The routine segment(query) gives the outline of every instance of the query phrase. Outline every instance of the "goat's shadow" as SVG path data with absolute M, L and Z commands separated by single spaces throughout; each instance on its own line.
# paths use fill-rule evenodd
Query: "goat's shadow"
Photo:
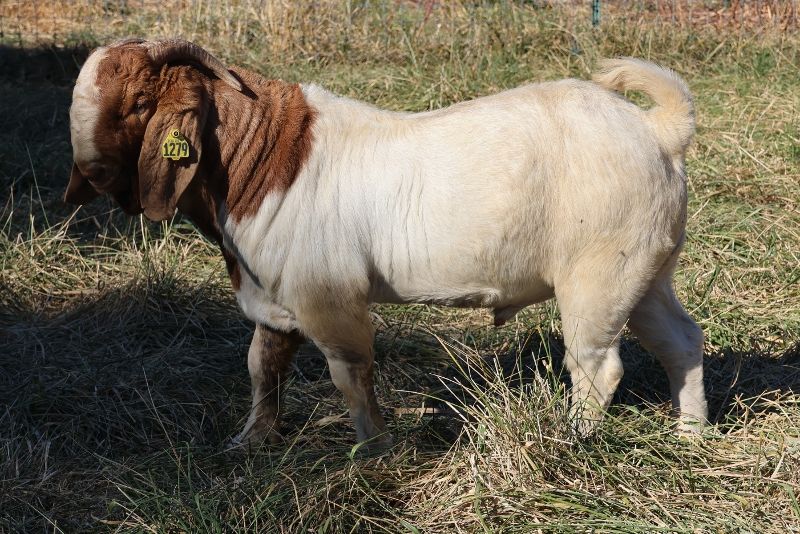
M 457 437 L 461 424 L 459 419 L 448 415 L 450 405 L 463 406 L 477 403 L 473 392 L 491 381 L 503 380 L 513 390 L 545 384 L 566 389 L 570 386 L 569 374 L 564 367 L 564 344 L 560 334 L 545 332 L 541 335 L 531 336 L 512 350 L 496 351 L 489 347 L 457 356 L 442 348 L 442 361 L 449 361 L 432 376 L 420 377 L 417 383 L 423 401 L 430 405 L 428 420 L 423 426 L 442 441 L 441 446 L 447 448 Z M 800 340 L 783 350 L 770 352 L 750 350 L 738 350 L 732 347 L 706 353 L 704 359 L 704 381 L 708 403 L 710 424 L 738 425 L 746 414 L 758 416 L 776 410 L 774 400 L 800 392 Z M 657 360 L 641 346 L 633 336 L 627 335 L 621 341 L 620 353 L 625 373 L 612 401 L 611 411 L 630 405 L 641 410 L 656 409 L 668 414 L 671 404 L 669 386 L 666 374 Z M 422 332 L 414 331 L 408 333 L 413 342 L 401 345 L 379 338 L 377 342 L 379 361 L 384 350 L 392 353 L 382 357 L 414 361 L 414 347 L 436 345 L 440 341 Z
M 0 389 L 0 437 L 14 462 L 15 476 L 0 482 L 0 506 L 14 504 L 16 525 L 32 525 L 37 519 L 16 502 L 6 500 L 20 480 L 42 480 L 35 506 L 68 525 L 73 512 L 60 509 L 63 487 L 78 488 L 68 473 L 121 471 L 95 482 L 114 495 L 114 483 L 137 476 L 124 466 L 151 466 L 153 472 L 163 473 L 163 484 L 174 484 L 176 465 L 169 454 L 206 456 L 201 464 L 225 476 L 251 460 L 219 453 L 227 440 L 240 429 L 250 404 L 246 357 L 253 326 L 240 315 L 228 290 L 167 278 L 134 280 L 126 286 L 76 298 L 53 315 L 0 299 Z M 489 385 L 481 381 L 505 378 L 513 389 L 562 379 L 563 342 L 555 333 L 537 330 L 512 350 L 502 349 L 504 338 L 519 339 L 517 332 L 498 330 L 490 343 L 466 343 L 472 362 L 452 358 L 439 339 L 449 344 L 455 337 L 452 327 L 443 328 L 440 338 L 419 327 L 396 326 L 388 313 L 388 326 L 381 327 L 375 343 L 378 390 L 397 439 L 420 452 L 435 456 L 444 452 L 461 436 L 462 420 L 446 414 L 413 418 L 389 414 L 391 409 L 416 407 L 431 395 L 440 399 L 438 406 L 475 402 L 465 391 Z M 321 454 L 346 454 L 356 439 L 350 423 L 317 427 L 320 417 L 343 413 L 344 403 L 331 383 L 323 356 L 310 344 L 301 346 L 287 396 L 284 430 L 298 448 L 269 448 L 254 461 L 268 463 L 291 454 L 294 461 L 317 465 Z M 712 419 L 735 423 L 744 409 L 757 416 L 770 409 L 770 403 L 757 400 L 800 392 L 800 343 L 779 355 L 728 350 L 706 357 L 706 382 Z M 614 402 L 647 406 L 668 402 L 668 386 L 661 367 L 632 340 L 625 339 L 621 352 L 627 371 Z M 76 498 L 84 508 L 81 517 L 102 516 L 105 504 L 90 491 Z M 42 466 L 58 466 L 46 485 L 42 478 Z M 469 372 L 479 366 L 496 371 L 496 375 Z
M 0 177 L 7 182 L 0 192 L 0 206 L 7 203 L 12 192 L 10 186 L 14 185 L 18 191 L 27 193 L 29 188 L 37 188 L 42 201 L 52 201 L 60 198 L 60 192 L 51 192 L 51 188 L 59 188 L 63 191 L 69 171 L 71 149 L 68 113 L 72 89 L 80 67 L 90 50 L 85 45 L 71 48 L 45 47 L 26 49 L 0 45 L 0 115 L 3 119 L 0 140 L 2 147 L 0 162 Z M 47 202 L 43 208 L 50 209 L 54 205 Z

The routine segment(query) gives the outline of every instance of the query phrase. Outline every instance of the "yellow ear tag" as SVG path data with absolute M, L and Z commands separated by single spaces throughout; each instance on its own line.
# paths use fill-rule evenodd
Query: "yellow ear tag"
M 180 159 L 189 157 L 189 146 L 188 142 L 178 129 L 173 129 L 166 136 L 162 144 L 162 157 L 176 161 Z

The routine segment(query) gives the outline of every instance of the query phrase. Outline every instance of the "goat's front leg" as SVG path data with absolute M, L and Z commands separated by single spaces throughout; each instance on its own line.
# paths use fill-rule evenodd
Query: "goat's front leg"
M 299 344 L 303 340 L 297 332 L 287 333 L 262 325 L 257 325 L 248 353 L 248 366 L 252 388 L 252 407 L 243 431 L 234 439 L 234 443 L 239 444 L 259 445 L 266 439 L 273 444 L 281 442 L 282 438 L 277 427 L 282 391 L 286 376 L 286 372 Z
M 344 395 L 355 428 L 358 441 L 365 443 L 368 448 L 375 449 L 385 448 L 391 444 L 391 438 L 380 412 L 374 389 L 373 341 L 374 333 L 366 308 L 355 314 L 350 310 L 331 310 L 322 317 L 318 313 L 313 322 L 305 323 L 311 325 L 307 333 L 324 354 L 327 360 L 332 380 L 337 389 Z

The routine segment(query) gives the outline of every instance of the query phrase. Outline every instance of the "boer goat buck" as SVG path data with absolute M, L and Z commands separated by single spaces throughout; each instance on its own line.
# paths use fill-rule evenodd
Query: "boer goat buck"
M 424 113 L 395 113 L 332 94 L 317 86 L 272 81 L 239 67 L 230 70 L 201 47 L 183 40 L 150 41 L 131 39 L 96 49 L 85 62 L 75 86 L 70 114 L 74 163 L 64 200 L 81 204 L 107 192 L 128 212 L 161 222 L 179 210 L 220 246 L 240 307 L 257 325 L 247 359 L 252 385 L 252 410 L 238 441 L 248 443 L 280 440 L 277 424 L 282 382 L 298 343 L 308 337 L 325 354 L 334 384 L 345 396 L 359 441 L 391 442 L 373 390 L 373 329 L 368 311 L 369 303 L 415 303 L 492 308 L 498 326 L 526 306 L 555 297 L 560 308 L 572 386 L 571 407 L 580 431 L 587 432 L 602 416 L 624 372 L 618 352 L 620 334 L 626 324 L 666 368 L 680 428 L 689 430 L 704 423 L 707 416 L 702 367 L 703 334 L 675 297 L 671 278 L 685 238 L 687 191 L 683 157 L 694 132 L 693 102 L 686 84 L 671 71 L 637 59 L 606 60 L 592 82 L 570 79 L 534 84 Z M 656 104 L 645 111 L 613 92 L 643 90 Z

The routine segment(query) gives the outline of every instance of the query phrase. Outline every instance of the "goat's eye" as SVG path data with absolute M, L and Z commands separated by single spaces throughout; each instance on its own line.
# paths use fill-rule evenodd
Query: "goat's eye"
M 149 108 L 149 104 L 147 100 L 138 100 L 134 105 L 131 112 L 135 114 L 141 114 L 145 112 Z

